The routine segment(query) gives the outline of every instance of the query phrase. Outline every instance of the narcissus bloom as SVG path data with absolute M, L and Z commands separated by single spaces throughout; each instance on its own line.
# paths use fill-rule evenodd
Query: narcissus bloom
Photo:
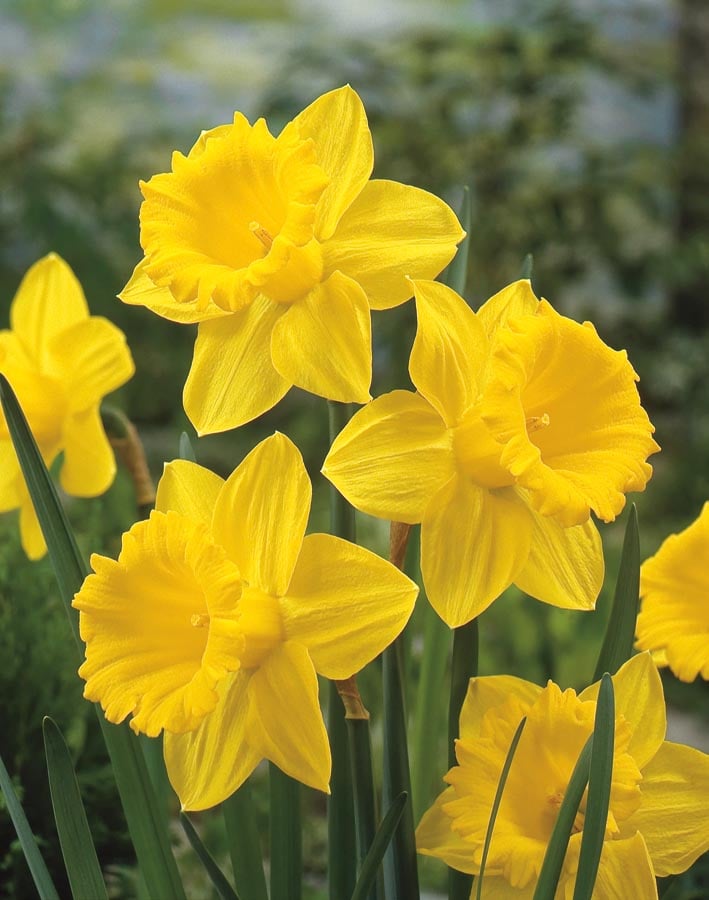
M 550 681 L 545 689 L 509 675 L 472 678 L 460 716 L 460 738 L 456 743 L 457 764 L 443 779 L 450 785 L 423 817 L 416 834 L 418 852 L 443 859 L 452 868 L 478 875 L 493 801 L 513 734 L 523 716 L 527 721 L 510 768 L 495 824 L 483 881 L 482 896 L 499 900 L 531 900 L 552 830 L 578 756 L 593 729 L 599 682 L 578 694 L 570 689 L 563 692 Z M 614 762 L 606 833 L 594 895 L 595 900 L 656 897 L 655 878 L 685 871 L 709 846 L 709 811 L 705 802 L 709 785 L 709 756 L 694 749 L 665 741 L 666 719 L 661 681 L 649 654 L 641 654 L 628 661 L 613 678 L 616 710 Z M 557 897 L 571 900 L 584 824 L 585 797 L 580 807 L 565 860 Z
M 276 434 L 256 447 L 226 481 L 194 463 L 179 461 L 168 464 L 158 487 L 157 510 L 125 534 L 118 561 L 92 556 L 93 571 L 75 598 L 87 657 L 79 672 L 86 679 L 85 697 L 101 703 L 110 722 L 120 722 L 131 713 L 133 729 L 154 736 L 165 729 L 164 753 L 169 777 L 185 809 L 204 809 L 222 801 L 238 788 L 264 757 L 296 779 L 327 792 L 330 773 L 330 751 L 318 701 L 317 673 L 332 679 L 347 679 L 378 655 L 402 630 L 412 610 L 417 586 L 389 563 L 366 550 L 335 537 L 318 533 L 304 537 L 311 502 L 311 486 L 298 449 L 283 435 Z
M 640 589 L 642 603 L 637 622 L 637 645 L 640 649 L 652 651 L 657 664 L 668 666 L 681 681 L 693 681 L 699 673 L 705 679 L 709 679 L 709 573 L 706 568 L 709 557 L 709 503 L 706 502 L 699 517 L 687 528 L 679 534 L 669 535 L 656 554 L 642 565 Z
M 464 233 L 450 207 L 428 192 L 387 180 L 369 180 L 373 165 L 372 142 L 362 101 L 348 85 L 319 97 L 274 138 L 261 118 L 253 126 L 238 112 L 232 123 L 204 132 L 187 156 L 175 152 L 170 173 L 156 175 L 141 187 L 145 199 L 141 208 L 141 242 L 145 255 L 120 297 L 126 303 L 143 305 L 176 322 L 200 323 L 192 367 L 184 391 L 185 410 L 200 434 L 235 428 L 273 407 L 293 384 L 332 400 L 363 403 L 370 399 L 371 365 L 370 309 L 394 308 L 412 296 L 407 276 L 433 278 L 449 263 Z
M 591 323 L 579 324 L 556 313 L 546 301 L 535 298 L 528 280 L 520 280 L 489 299 L 476 314 L 449 288 L 433 282 L 414 282 L 419 325 L 408 368 L 418 393 L 395 391 L 378 398 L 357 413 L 334 442 L 322 471 L 354 506 L 366 513 L 411 524 L 421 522 L 421 567 L 428 596 L 437 613 L 453 628 L 476 617 L 511 583 L 540 600 L 565 608 L 592 609 L 603 579 L 602 547 L 590 513 L 611 521 L 623 508 L 626 492 L 643 489 L 652 472 L 645 458 L 658 449 L 635 386 L 637 378 L 624 352 L 613 351 L 601 341 Z
M 82 288 L 68 265 L 55 254 L 49 254 L 31 267 L 25 275 L 10 308 L 10 330 L 0 330 L 0 370 L 7 378 L 16 394 L 47 466 L 63 452 L 63 462 L 59 474 L 60 484 L 68 494 L 80 497 L 94 497 L 106 491 L 113 481 L 116 469 L 114 455 L 102 425 L 99 409 L 102 398 L 125 383 L 134 374 L 134 365 L 123 333 L 105 318 L 90 316 Z M 46 552 L 46 546 L 22 475 L 5 420 L 0 409 L 0 513 L 19 508 L 22 545 L 30 559 L 40 559 Z

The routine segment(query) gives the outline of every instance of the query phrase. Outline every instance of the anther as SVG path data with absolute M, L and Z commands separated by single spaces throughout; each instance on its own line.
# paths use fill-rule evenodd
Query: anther
M 526 419 L 526 427 L 529 434 L 550 425 L 550 416 L 545 412 L 542 416 L 533 416 Z
M 191 616 L 190 623 L 194 628 L 202 628 L 208 626 L 210 620 L 208 614 L 194 614 Z
M 264 246 L 268 251 L 272 247 L 273 239 L 267 230 L 256 221 L 252 221 L 249 225 L 249 229 L 254 235 Z

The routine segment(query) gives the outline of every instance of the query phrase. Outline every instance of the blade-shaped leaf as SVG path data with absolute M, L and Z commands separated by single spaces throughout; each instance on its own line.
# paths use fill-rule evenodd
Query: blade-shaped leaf
M 622 552 L 615 590 L 613 605 L 592 682 L 598 681 L 605 671 L 613 675 L 632 655 L 639 599 L 640 561 L 639 534 L 636 505 L 632 503 L 626 526 Z
M 482 854 L 479 874 L 477 878 L 477 887 L 476 894 L 477 900 L 481 900 L 483 879 L 496 819 L 510 768 L 518 745 L 527 720 L 523 716 L 514 734 L 503 766 L 493 802 Z
M 111 760 L 115 778 L 141 872 L 151 896 L 184 900 L 185 894 L 170 846 L 167 829 L 157 803 L 137 737 L 126 723 L 117 727 L 107 722 L 100 708 L 95 705 L 103 735 Z M 74 594 L 79 590 L 88 570 L 80 555 L 69 524 L 39 450 L 15 395 L 6 378 L 0 373 L 0 399 L 8 427 L 44 536 L 63 602 L 67 611 L 79 654 L 83 659 L 83 648 L 78 629 L 78 615 L 71 605 Z
M 365 900 L 375 886 L 378 870 L 384 855 L 400 819 L 407 801 L 407 794 L 403 791 L 392 802 L 377 831 L 370 848 L 363 861 L 358 879 L 351 900 Z
M 444 273 L 442 281 L 462 297 L 466 289 L 470 241 L 470 233 L 472 218 L 472 201 L 470 188 L 466 185 L 463 189 L 463 198 L 458 213 L 458 217 L 462 227 L 466 231 L 466 236 L 458 247 L 456 255 Z
M 249 900 L 268 900 L 255 807 L 251 796 L 250 785 L 246 782 L 226 800 L 221 805 L 229 847 L 236 890 Z
M 269 762 L 270 806 L 271 861 L 271 900 L 300 900 L 302 885 L 302 836 L 300 799 L 301 791 L 300 784 L 280 770 L 275 764 Z
M 38 848 L 32 831 L 21 804 L 16 794 L 11 780 L 3 761 L 0 756 L 0 789 L 4 797 L 6 806 L 16 832 L 35 885 L 41 900 L 59 900 L 59 896 Z
M 95 900 L 107 897 L 105 885 L 82 801 L 76 776 L 69 751 L 59 728 L 51 718 L 45 717 L 43 721 L 44 742 L 51 798 L 58 835 L 73 897 L 77 900 L 90 897 Z
M 204 844 L 186 813 L 180 812 L 180 821 L 190 844 L 199 858 L 212 883 L 222 900 L 239 900 L 238 896 Z
M 604 842 L 610 797 L 614 753 L 615 709 L 613 685 L 609 674 L 605 673 L 601 680 L 595 716 L 593 746 L 590 764 L 589 784 L 580 854 L 573 900 L 591 900 Z

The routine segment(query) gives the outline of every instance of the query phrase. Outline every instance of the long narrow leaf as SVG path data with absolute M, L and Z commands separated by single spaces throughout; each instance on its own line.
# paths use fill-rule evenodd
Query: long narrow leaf
M 511 765 L 518 745 L 527 720 L 523 716 L 514 734 L 503 766 L 493 802 L 481 858 L 480 870 L 477 880 L 477 887 L 476 894 L 477 900 L 481 900 L 483 879 L 496 819 Z
M 466 185 L 463 189 L 463 198 L 458 212 L 458 216 L 462 226 L 467 234 L 459 246 L 456 255 L 446 270 L 443 276 L 444 283 L 463 297 L 466 288 L 470 242 L 470 233 L 472 218 L 472 201 L 470 188 Z
M 239 900 L 238 896 L 219 867 L 209 851 L 204 844 L 186 813 L 180 812 L 180 822 L 191 846 L 200 860 L 214 887 L 222 900 Z
M 599 690 L 594 727 L 593 747 L 590 764 L 589 786 L 585 812 L 583 833 L 573 900 L 591 900 L 601 856 L 605 835 L 610 797 L 614 752 L 615 710 L 613 685 L 609 673 L 604 673 Z
M 21 804 L 16 794 L 11 780 L 3 761 L 0 756 L 0 789 L 4 797 L 7 809 L 14 826 L 35 885 L 41 900 L 59 900 L 59 896 L 38 848 L 32 831 Z
M 90 897 L 94 900 L 107 899 L 107 892 L 86 816 L 70 754 L 60 730 L 52 718 L 46 717 L 43 721 L 43 733 L 51 798 L 58 835 L 73 897 L 77 900 Z
M 227 834 L 236 890 L 249 900 L 268 900 L 268 896 L 262 860 L 262 854 L 254 806 L 251 795 L 250 787 L 247 781 L 221 805 Z
M 185 894 L 170 846 L 167 830 L 158 806 L 138 740 L 127 724 L 115 726 L 107 722 L 99 707 L 94 705 L 109 754 L 126 818 L 141 872 L 151 896 L 183 900 Z M 88 570 L 80 555 L 67 519 L 41 455 L 14 393 L 4 376 L 0 374 L 0 398 L 10 434 L 43 532 L 63 602 L 67 611 L 80 658 L 83 658 L 83 647 L 78 630 L 78 615 L 71 605 L 74 594 L 79 590 Z
M 632 503 L 626 526 L 622 552 L 612 608 L 605 635 L 592 682 L 598 681 L 605 671 L 613 676 L 632 654 L 639 599 L 640 557 L 638 520 L 636 506 Z
M 362 864 L 359 876 L 351 900 L 366 900 L 375 885 L 379 867 L 388 846 L 396 829 L 408 799 L 406 793 L 401 793 L 392 802 L 377 831 L 371 846 Z M 394 894 L 391 896 L 402 897 L 409 896 L 404 894 Z
M 271 877 L 271 900 L 300 900 L 302 883 L 302 838 L 300 800 L 300 784 L 281 771 L 275 764 L 269 762 L 270 790 Z
M 533 900 L 554 900 L 571 833 L 581 800 L 588 783 L 590 761 L 594 739 L 592 734 L 588 739 L 580 754 L 568 784 L 544 858 Z

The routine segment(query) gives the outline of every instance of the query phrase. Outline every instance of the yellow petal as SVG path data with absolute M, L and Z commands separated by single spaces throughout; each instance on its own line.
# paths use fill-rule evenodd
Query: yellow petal
M 476 313 L 488 338 L 492 339 L 499 328 L 505 326 L 509 318 L 536 313 L 539 302 L 532 289 L 530 279 L 520 279 L 506 287 L 485 302 Z
M 288 641 L 275 650 L 254 673 L 249 683 L 249 715 L 253 729 L 250 735 L 262 754 L 277 765 L 285 773 L 306 785 L 328 793 L 331 768 L 330 748 L 319 704 L 317 675 L 306 649 L 296 642 Z
M 365 549 L 330 535 L 317 534 L 306 537 L 286 596 L 280 602 L 287 639 L 296 641 L 306 647 L 317 672 L 331 679 L 344 679 L 356 673 L 384 650 L 403 629 L 411 614 L 418 589 L 416 585 L 391 564 Z
M 658 896 L 654 870 L 643 835 L 638 832 L 627 840 L 608 840 L 604 842 L 597 878 L 593 891 L 594 900 L 627 900 L 632 897 L 641 900 L 652 900 Z
M 146 259 L 144 258 L 135 268 L 128 282 L 118 297 L 126 304 L 144 306 L 156 314 L 171 321 L 185 324 L 196 323 L 213 318 L 223 317 L 229 313 L 214 304 L 210 298 L 208 304 L 198 305 L 196 298 L 191 302 L 180 302 L 176 300 L 167 286 L 157 286 L 146 273 Z
M 272 364 L 285 380 L 313 393 L 335 401 L 365 403 L 370 399 L 369 388 L 371 381 L 371 327 L 369 306 L 364 291 L 353 281 L 337 271 L 301 300 L 290 306 L 285 314 L 274 324 L 271 341 Z
M 219 680 L 239 667 L 238 653 L 241 648 L 236 620 L 236 607 L 241 588 L 239 574 L 222 549 L 214 544 L 202 524 L 173 513 L 152 512 L 149 520 L 137 523 L 124 536 L 118 562 L 94 555 L 91 561 L 95 574 L 88 576 L 72 604 L 80 610 L 80 631 L 86 646 L 86 659 L 79 672 L 86 681 L 84 696 L 101 704 L 109 721 L 119 722 L 132 712 L 131 727 L 154 737 L 164 728 L 176 732 L 194 730 L 217 703 L 216 686 Z
M 28 494 L 22 500 L 20 510 L 20 533 L 22 546 L 28 558 L 34 561 L 41 559 L 47 552 L 45 540 L 31 500 Z
M 310 509 L 312 488 L 299 450 L 286 436 L 276 433 L 255 447 L 226 481 L 217 499 L 212 524 L 213 533 L 239 568 L 245 581 L 272 596 L 279 597 L 286 593 L 302 544 Z
M 470 621 L 481 613 L 512 583 L 526 562 L 529 553 L 532 525 L 528 510 L 514 493 L 506 489 L 493 492 L 475 486 L 464 477 L 455 476 L 438 492 L 427 507 L 422 523 L 421 540 L 421 568 L 428 598 L 436 611 L 450 627 L 457 627 Z
M 395 391 L 378 398 L 359 411 L 335 440 L 323 466 L 322 472 L 356 508 L 375 516 L 413 524 L 421 521 L 427 505 L 435 494 L 455 473 L 452 439 L 439 415 L 422 396 L 406 391 Z
M 513 676 L 500 675 L 471 678 L 461 711 L 459 723 L 459 737 L 465 740 L 474 740 L 480 737 L 481 723 L 487 711 L 503 704 L 512 696 L 516 697 L 523 706 L 531 706 L 538 698 L 543 689 L 534 684 Z
M 203 522 L 211 527 L 212 518 L 218 495 L 225 482 L 222 478 L 206 468 L 188 460 L 175 460 L 166 464 L 157 487 L 155 508 L 163 512 L 173 510 L 194 520 Z
M 442 860 L 453 869 L 470 874 L 477 874 L 480 868 L 473 860 L 473 846 L 451 829 L 452 819 L 443 810 L 443 806 L 455 797 L 455 789 L 450 787 L 443 791 L 424 815 L 416 830 L 416 847 L 419 854 L 436 857 Z
M 669 535 L 656 554 L 645 562 L 641 569 L 641 594 L 642 604 L 637 623 L 637 647 L 664 655 L 664 664 L 669 665 L 675 675 L 683 681 L 693 681 L 698 674 L 709 680 L 709 578 L 705 561 L 709 553 L 709 503 L 706 502 L 699 517 L 681 533 Z
M 64 423 L 64 457 L 60 475 L 61 486 L 68 494 L 79 497 L 95 497 L 105 492 L 111 485 L 115 476 L 116 468 L 114 454 L 105 432 L 98 407 L 93 407 L 69 416 Z
M 19 507 L 22 499 L 23 493 L 21 489 L 24 485 L 18 460 L 11 439 L 0 439 L 0 514 Z
M 593 609 L 603 583 L 604 573 L 603 548 L 597 528 L 591 520 L 582 525 L 564 528 L 556 519 L 545 517 L 528 507 L 531 515 L 533 524 L 530 551 L 527 563 L 515 579 L 515 584 L 524 592 L 537 599 L 561 608 L 587 610 Z
M 363 104 L 351 86 L 347 85 L 322 95 L 301 112 L 284 130 L 295 129 L 301 138 L 312 139 L 315 145 L 317 162 L 330 178 L 330 182 L 324 191 L 316 207 L 316 235 L 320 241 L 331 237 L 340 218 L 367 183 L 373 167 L 373 152 L 372 141 Z
M 243 310 L 223 318 L 201 323 L 195 345 L 193 363 L 185 385 L 183 401 L 186 413 L 200 435 L 213 433 L 235 428 L 252 420 L 271 408 L 285 395 L 291 384 L 276 371 L 271 361 L 271 335 L 274 325 L 287 308 L 261 296 Z
M 229 675 L 217 684 L 216 690 L 219 698 L 216 706 L 204 719 L 196 730 L 182 734 L 164 733 L 164 755 L 168 776 L 184 810 L 201 810 L 215 806 L 225 800 L 242 785 L 263 758 L 254 747 L 249 736 L 248 703 L 247 689 L 251 674 L 239 671 Z
M 455 255 L 457 245 L 465 235 L 453 211 L 441 200 L 428 192 L 392 181 L 372 180 L 364 188 L 344 214 L 331 238 L 324 245 L 325 275 L 339 270 L 359 283 L 367 294 L 372 309 L 385 309 L 397 306 L 413 295 L 410 279 L 434 279 Z
M 32 266 L 24 276 L 12 303 L 10 317 L 11 327 L 21 341 L 27 353 L 41 371 L 45 371 L 50 343 L 54 337 L 81 320 L 88 317 L 88 308 L 82 288 L 69 266 L 56 253 L 50 253 Z
M 666 718 L 664 696 L 660 677 L 649 653 L 642 653 L 633 657 L 624 664 L 613 677 L 616 717 L 622 714 L 634 728 L 626 751 L 634 758 L 641 770 L 651 760 L 662 744 L 666 731 Z M 596 682 L 578 695 L 583 700 L 596 700 L 600 683 Z
M 642 804 L 624 825 L 624 833 L 642 832 L 657 876 L 661 877 L 685 871 L 702 854 L 709 850 L 709 808 L 706 801 L 709 790 L 709 756 L 695 749 L 666 741 L 644 769 L 641 785 Z
M 436 282 L 415 281 L 414 286 L 418 325 L 409 365 L 411 378 L 418 390 L 438 411 L 449 427 L 457 425 L 466 410 L 477 401 L 482 377 L 489 352 L 489 344 L 481 323 L 465 301 L 449 288 Z
M 536 885 L 532 884 L 524 888 L 513 887 L 503 876 L 485 875 L 483 879 L 483 883 L 481 893 L 481 900 L 533 900 Z M 561 883 L 563 884 L 563 874 Z

